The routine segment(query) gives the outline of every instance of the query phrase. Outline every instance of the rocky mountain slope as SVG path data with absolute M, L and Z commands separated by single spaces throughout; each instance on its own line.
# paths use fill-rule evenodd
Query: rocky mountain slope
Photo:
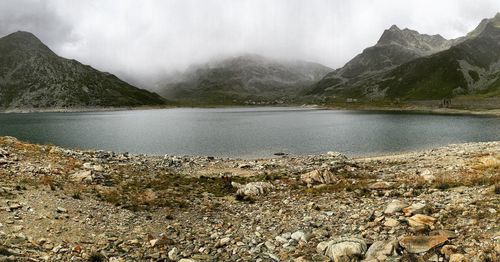
M 380 41 L 383 46 L 397 44 L 401 50 L 412 50 L 407 53 L 401 52 L 392 52 L 386 57 L 368 56 L 370 48 L 352 60 L 344 67 L 329 74 L 309 90 L 308 94 L 324 96 L 337 95 L 343 97 L 393 98 L 406 99 L 439 99 L 461 95 L 484 93 L 493 95 L 498 94 L 500 70 L 500 13 L 493 18 L 483 20 L 477 28 L 466 36 L 453 40 L 448 41 L 439 36 L 426 36 L 419 39 L 415 34 L 407 33 L 395 34 L 395 27 L 383 33 Z M 357 74 L 344 74 L 353 68 L 362 68 Z M 364 61 L 365 68 L 359 66 L 359 61 Z M 372 67 L 366 65 L 377 65 Z
M 198 103 L 228 104 L 252 101 L 268 101 L 279 100 L 297 94 L 300 89 L 308 86 L 318 81 L 332 69 L 319 64 L 300 61 L 279 61 L 256 55 L 242 55 L 191 67 L 182 74 L 175 77 L 171 80 L 166 80 L 159 93 L 169 99 L 180 101 Z
M 375 75 L 385 72 L 411 60 L 439 52 L 447 49 L 451 46 L 453 42 L 445 39 L 439 35 L 431 35 L 421 34 L 416 31 L 408 29 L 401 30 L 394 24 L 390 29 L 385 30 L 376 45 L 368 48 L 348 62 L 345 66 L 327 74 L 324 78 L 306 92 L 311 94 L 320 93 L 336 87 L 353 85 Z
M 15 32 L 0 39 L 0 109 L 49 108 L 96 107 L 108 107 L 154 105 L 164 104 L 165 100 L 155 93 L 139 89 L 122 81 L 112 74 L 101 72 L 77 61 L 60 57 L 53 52 L 31 33 L 25 32 Z

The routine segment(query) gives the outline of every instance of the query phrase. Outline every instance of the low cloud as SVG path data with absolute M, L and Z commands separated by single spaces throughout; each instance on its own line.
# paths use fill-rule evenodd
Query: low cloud
M 0 35 L 22 30 L 33 32 L 57 53 L 129 79 L 147 78 L 175 70 L 180 70 L 194 63 L 200 63 L 214 57 L 242 53 L 257 53 L 272 57 L 307 60 L 321 63 L 334 68 L 340 67 L 356 54 L 377 41 L 383 30 L 395 24 L 402 28 L 408 27 L 429 34 L 441 34 L 448 39 L 463 35 L 474 28 L 482 18 L 491 17 L 500 10 L 500 0 L 469 1 L 465 0 L 449 0 L 437 1 L 363 0 L 353 1 L 331 0 L 149 0 L 142 1 L 128 0 L 86 0 L 76 1 L 54 0 L 1 0 L 0 5 Z

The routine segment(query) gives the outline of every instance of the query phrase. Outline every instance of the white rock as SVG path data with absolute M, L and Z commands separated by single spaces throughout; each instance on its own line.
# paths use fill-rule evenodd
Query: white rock
M 301 180 L 307 184 L 309 185 L 318 184 L 329 184 L 333 183 L 338 180 L 333 173 L 326 169 L 324 170 L 315 170 L 301 175 Z
M 388 241 L 377 241 L 372 244 L 368 250 L 365 255 L 365 260 L 375 260 L 379 257 L 384 256 L 390 256 L 392 255 L 394 251 L 398 246 L 399 245 L 397 240 L 390 240 Z
M 86 170 L 88 171 L 83 171 L 75 173 L 70 176 L 72 181 L 80 183 L 92 183 L 92 171 L 90 170 Z
M 237 195 L 255 196 L 267 193 L 267 192 L 271 191 L 274 187 L 271 183 L 267 182 L 251 182 L 244 185 L 234 182 L 232 182 L 232 186 L 237 188 Z
M 401 201 L 399 200 L 393 200 L 386 208 L 384 211 L 385 214 L 394 214 L 394 213 L 402 211 L 402 209 L 406 207 L 407 205 Z
M 298 231 L 294 232 L 291 236 L 291 238 L 297 241 L 300 241 L 307 242 L 306 236 L 305 235 L 303 231 Z
M 341 262 L 358 261 L 358 258 L 363 256 L 367 250 L 367 246 L 364 240 L 356 238 L 339 238 L 341 239 L 336 239 L 319 243 L 317 246 L 317 252 L 323 255 L 327 256 L 335 262 Z
M 177 260 L 178 249 L 175 247 L 171 249 L 168 253 L 168 257 L 169 259 L 174 261 Z

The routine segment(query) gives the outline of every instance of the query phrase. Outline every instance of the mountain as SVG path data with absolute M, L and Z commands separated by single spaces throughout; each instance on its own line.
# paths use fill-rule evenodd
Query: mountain
M 301 61 L 280 61 L 267 58 L 257 55 L 242 55 L 210 62 L 205 64 L 192 66 L 183 73 L 164 82 L 159 93 L 166 98 L 182 102 L 208 104 L 239 104 L 252 101 L 271 103 L 295 96 L 302 89 L 318 81 L 333 69 L 319 64 Z
M 386 97 L 408 99 L 438 99 L 463 95 L 495 93 L 499 95 L 500 85 L 500 13 L 493 18 L 488 20 L 486 24 L 482 24 L 462 42 L 447 50 L 428 57 L 416 59 L 393 70 L 371 85 L 384 91 Z
M 308 94 L 319 96 L 359 97 L 401 99 L 406 100 L 439 99 L 462 95 L 491 94 L 498 94 L 500 79 L 500 13 L 493 18 L 483 20 L 478 27 L 464 37 L 448 41 L 439 36 L 418 35 L 423 37 L 416 41 L 415 34 L 394 34 L 389 41 L 383 40 L 389 31 L 398 31 L 394 28 L 386 30 L 375 47 L 380 43 L 394 45 L 398 45 L 411 51 L 406 55 L 402 52 L 392 52 L 385 59 L 387 66 L 374 67 L 375 69 L 361 71 L 359 75 L 347 75 L 343 73 L 358 61 L 360 56 L 366 60 L 366 64 L 373 65 L 382 63 L 373 62 L 373 58 L 377 60 L 376 56 L 367 56 L 369 48 L 352 60 L 345 67 L 331 73 L 308 90 Z
M 55 108 L 78 107 L 100 107 L 157 105 L 164 104 L 165 100 L 158 95 L 145 90 L 139 89 L 119 79 L 112 74 L 101 72 L 87 65 L 83 65 L 77 61 L 59 57 L 31 33 L 19 31 L 0 38 L 0 109 L 27 108 Z
M 401 30 L 396 25 L 392 25 L 389 29 L 385 30 L 378 41 L 374 46 L 367 48 L 360 54 L 355 57 L 351 60 L 343 67 L 327 74 L 323 79 L 306 92 L 312 94 L 326 92 L 330 89 L 342 88 L 354 85 L 372 76 L 385 72 L 411 60 L 421 57 L 430 55 L 447 49 L 451 47 L 452 43 L 439 35 L 431 35 L 421 34 L 416 31 L 408 29 Z

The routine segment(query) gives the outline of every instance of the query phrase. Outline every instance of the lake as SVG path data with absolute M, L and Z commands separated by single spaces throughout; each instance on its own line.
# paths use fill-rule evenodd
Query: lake
M 247 158 L 272 156 L 275 152 L 283 152 L 293 154 L 315 154 L 336 151 L 352 156 L 380 154 L 428 148 L 456 143 L 500 140 L 500 118 L 490 117 L 464 116 L 355 111 L 323 110 L 283 107 L 262 107 L 258 108 L 223 108 L 209 109 L 187 108 L 101 112 L 55 113 L 0 114 L 0 136 L 9 135 L 27 141 L 37 143 L 48 143 L 71 148 L 109 150 L 123 152 L 154 154 L 179 154 L 242 157 Z

